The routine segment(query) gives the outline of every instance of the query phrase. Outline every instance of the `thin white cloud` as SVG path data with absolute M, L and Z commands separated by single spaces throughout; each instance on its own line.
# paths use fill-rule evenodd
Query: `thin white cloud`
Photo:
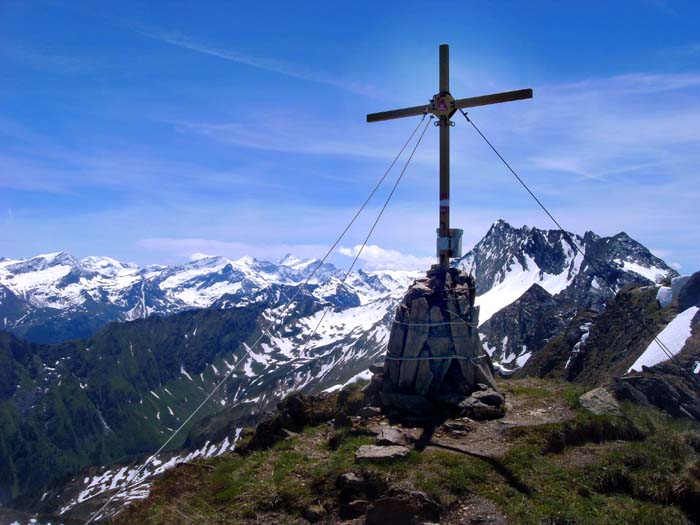
M 318 155 L 346 157 L 387 158 L 392 152 L 368 141 L 361 141 L 362 131 L 357 129 L 349 129 L 336 123 L 330 123 L 326 120 L 313 121 L 300 115 L 269 114 L 265 115 L 258 113 L 254 121 L 220 122 L 171 122 L 178 132 L 199 134 L 216 141 L 260 150 Z
M 182 134 L 199 135 L 216 142 L 234 145 L 249 149 L 276 152 L 342 158 L 355 158 L 369 160 L 390 160 L 396 155 L 411 133 L 419 123 L 420 117 L 393 122 L 393 126 L 373 126 L 353 120 L 328 119 L 290 110 L 264 111 L 249 115 L 242 115 L 233 121 L 215 121 L 161 120 Z M 412 160 L 413 164 L 436 164 L 438 152 L 433 142 L 437 139 L 437 135 L 428 133 Z M 457 156 L 452 163 L 455 167 L 463 164 L 463 159 Z M 413 145 L 420 132 L 413 134 Z
M 168 159 L 140 146 L 124 145 L 117 147 L 112 145 L 102 148 L 78 148 L 61 145 L 50 138 L 30 131 L 7 119 L 0 117 L 0 137 L 5 137 L 18 144 L 0 153 L 0 188 L 24 190 L 66 195 L 75 195 L 88 188 L 116 189 L 149 195 L 167 193 L 215 190 L 233 187 L 241 188 L 248 187 L 278 189 L 280 184 L 265 177 L 256 177 L 261 169 L 258 163 L 235 169 L 214 169 L 202 163 Z
M 366 245 L 359 258 L 367 268 L 376 269 L 411 270 L 427 270 L 435 262 L 435 258 L 425 257 L 419 257 L 414 255 L 406 254 L 396 250 L 382 248 L 377 245 Z M 340 254 L 348 257 L 356 257 L 361 248 L 361 245 L 357 245 L 351 248 L 345 247 L 341 247 L 337 250 Z
M 301 66 L 291 64 L 276 59 L 258 56 L 229 49 L 225 49 L 200 42 L 188 36 L 173 32 L 153 30 L 133 29 L 138 33 L 144 36 L 167 44 L 221 59 L 294 78 L 332 86 L 349 92 L 366 96 L 375 97 L 377 93 L 371 86 L 357 82 L 348 81 L 328 73 L 310 70 Z
M 700 74 L 635 74 L 588 80 L 572 84 L 542 86 L 535 89 L 536 104 L 531 104 L 516 113 L 498 109 L 498 121 L 488 123 L 487 133 L 497 137 L 497 143 L 522 144 L 518 149 L 527 149 L 531 167 L 542 173 L 560 173 L 587 179 L 608 181 L 643 180 L 647 177 L 672 176 L 683 180 L 695 175 L 690 170 L 700 159 Z

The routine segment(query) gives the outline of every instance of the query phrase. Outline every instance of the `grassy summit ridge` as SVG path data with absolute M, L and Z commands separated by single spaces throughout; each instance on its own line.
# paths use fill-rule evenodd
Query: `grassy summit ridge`
M 149 498 L 135 504 L 116 518 L 118 524 L 210 523 L 214 524 L 281 523 L 308 523 L 309 509 L 315 509 L 319 523 L 364 523 L 364 517 L 344 520 L 340 518 L 342 494 L 336 483 L 340 474 L 351 472 L 371 482 L 376 493 L 367 497 L 371 500 L 393 490 L 418 490 L 437 500 L 442 510 L 440 523 L 597 524 L 622 523 L 649 524 L 684 524 L 700 518 L 695 507 L 700 499 L 700 426 L 683 420 L 675 420 L 651 409 L 623 405 L 623 416 L 596 416 L 575 406 L 581 388 L 556 381 L 527 379 L 504 383 L 511 409 L 504 421 L 489 425 L 472 422 L 473 430 L 462 434 L 437 431 L 424 451 L 412 450 L 407 459 L 386 464 L 356 463 L 355 453 L 359 446 L 374 443 L 375 437 L 361 425 L 339 428 L 327 423 L 311 425 L 261 450 L 252 450 L 243 443 L 241 452 L 174 468 L 157 481 Z M 477 445 L 484 432 L 491 432 L 496 447 L 489 451 L 489 439 Z M 462 443 L 470 453 L 456 453 Z

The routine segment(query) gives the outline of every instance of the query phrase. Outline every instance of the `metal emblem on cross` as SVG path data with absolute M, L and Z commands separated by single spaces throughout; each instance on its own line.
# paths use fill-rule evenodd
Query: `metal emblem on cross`
M 437 123 L 440 130 L 440 156 L 439 223 L 437 245 L 437 254 L 440 267 L 448 269 L 450 258 L 461 257 L 461 238 L 462 230 L 450 229 L 450 128 L 453 124 L 450 119 L 455 112 L 461 109 L 532 98 L 532 88 L 486 95 L 462 99 L 455 99 L 451 94 L 449 88 L 449 46 L 444 44 L 439 47 L 439 93 L 433 96 L 428 105 L 417 106 L 371 114 L 367 114 L 367 122 L 375 122 L 425 114 L 430 113 L 439 119 Z

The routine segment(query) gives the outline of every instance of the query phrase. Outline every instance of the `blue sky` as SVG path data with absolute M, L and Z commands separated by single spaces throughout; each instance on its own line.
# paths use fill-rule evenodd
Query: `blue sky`
M 329 2 L 0 2 L 0 256 L 21 257 L 64 249 L 80 257 L 97 254 L 143 263 L 177 263 L 195 252 L 276 259 L 289 252 L 302 256 L 320 256 L 364 199 L 418 121 L 411 119 L 366 125 L 365 113 L 424 103 L 437 91 L 437 53 L 440 42 L 451 45 L 452 92 L 457 98 L 532 86 L 534 100 L 473 109 L 470 115 L 569 230 L 610 235 L 624 230 L 686 273 L 700 268 L 699 202 L 700 130 L 700 3 L 631 0 L 626 2 Z M 495 219 L 504 218 L 515 225 L 552 226 L 460 116 L 455 116 L 452 144 L 452 224 L 465 230 L 465 248 L 477 241 Z M 432 260 L 437 214 L 437 130 L 429 131 L 371 242 L 364 266 L 423 266 Z M 346 264 L 382 202 L 380 194 L 334 256 L 335 263 Z

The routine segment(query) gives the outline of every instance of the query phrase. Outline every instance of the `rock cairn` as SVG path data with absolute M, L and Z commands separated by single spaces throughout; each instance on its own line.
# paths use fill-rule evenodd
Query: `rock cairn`
M 425 278 L 419 279 L 411 286 L 397 310 L 390 336 L 385 364 L 371 367 L 374 376 L 366 392 L 387 409 L 403 414 L 418 416 L 430 416 L 439 405 L 455 409 L 477 420 L 503 416 L 505 399 L 495 386 L 492 363 L 483 349 L 477 332 L 479 309 L 475 304 L 475 282 L 473 277 L 456 268 L 446 270 L 434 265 Z

